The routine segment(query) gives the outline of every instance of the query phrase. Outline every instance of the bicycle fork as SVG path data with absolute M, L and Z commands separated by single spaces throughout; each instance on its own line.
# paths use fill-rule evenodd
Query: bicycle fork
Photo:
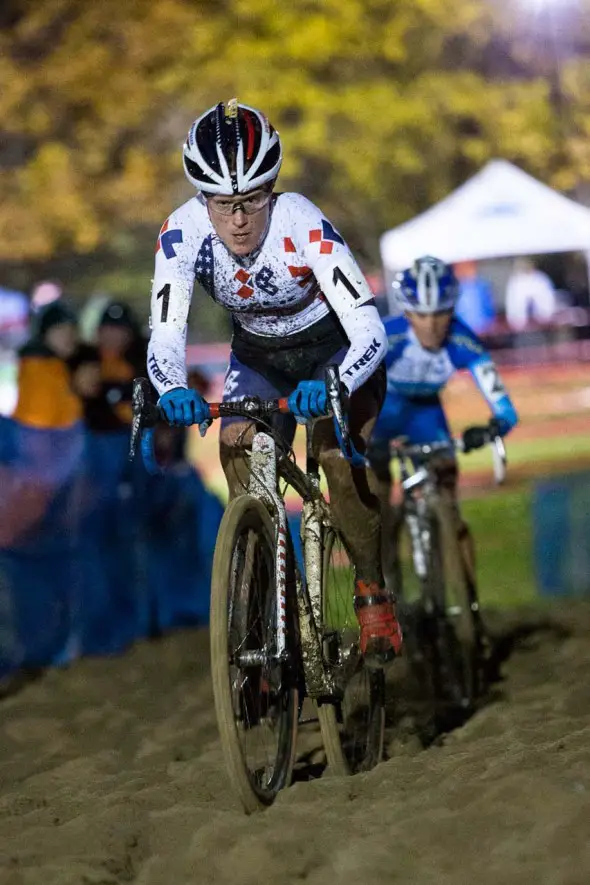
M 275 561 L 275 582 L 277 619 L 276 642 L 276 656 L 280 661 L 287 656 L 287 570 L 288 548 L 287 517 L 283 500 L 277 490 L 277 464 L 275 440 L 269 435 L 259 431 L 254 438 L 252 448 L 250 474 L 248 492 L 272 508 L 276 530 Z
M 322 564 L 322 514 L 316 501 L 306 499 L 303 504 L 302 523 L 302 539 L 304 554 L 305 584 L 296 568 L 297 598 L 302 660 L 308 694 L 313 698 L 329 696 L 334 692 L 333 680 L 324 663 L 321 638 L 318 627 L 321 622 Z M 252 447 L 250 477 L 248 491 L 272 509 L 276 530 L 276 552 L 275 575 L 277 619 L 276 657 L 282 661 L 288 657 L 287 637 L 287 595 L 288 527 L 284 502 L 277 490 L 277 463 L 275 442 L 270 435 L 260 432 L 255 435 Z M 262 659 L 251 663 L 265 663 L 269 650 L 251 653 Z
M 428 530 L 425 526 L 425 519 L 426 503 L 422 497 L 414 502 L 416 509 L 406 510 L 405 518 L 410 534 L 412 549 L 412 555 L 415 573 L 420 580 L 425 580 L 428 574 L 428 564 L 430 548 L 430 534 Z
M 302 524 L 302 542 L 303 546 L 306 584 L 298 592 L 298 602 L 302 657 L 308 695 L 316 700 L 334 694 L 334 686 L 332 677 L 324 662 L 321 636 L 319 627 L 322 623 L 322 584 L 323 572 L 322 549 L 322 516 L 317 501 L 307 500 L 303 503 Z

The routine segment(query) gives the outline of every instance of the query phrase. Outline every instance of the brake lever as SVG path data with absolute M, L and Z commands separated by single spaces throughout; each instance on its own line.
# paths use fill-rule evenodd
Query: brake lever
M 351 439 L 347 416 L 343 405 L 342 386 L 340 382 L 339 370 L 337 365 L 332 364 L 325 367 L 325 378 L 326 388 L 332 411 L 336 433 L 343 456 L 355 467 L 365 467 L 367 463 L 366 459 L 357 451 Z
M 333 415 L 335 420 L 341 428 L 342 437 L 348 442 L 349 436 L 348 425 L 344 415 L 341 392 L 341 387 L 338 368 L 336 365 L 329 365 L 325 367 L 325 379 L 326 387 Z
M 499 434 L 491 438 L 492 448 L 492 452 L 494 475 L 496 483 L 498 485 L 503 483 L 506 476 L 507 457 L 505 444 L 503 439 Z
M 137 450 L 138 442 L 142 441 L 142 451 L 145 451 L 143 444 L 144 430 L 154 428 L 160 417 L 159 409 L 151 400 L 151 389 L 149 381 L 144 378 L 134 378 L 132 392 L 132 418 L 129 454 L 129 460 L 133 460 Z M 151 441 L 152 434 L 150 432 L 149 437 Z
M 492 455 L 494 478 L 497 485 L 502 484 L 506 476 L 507 455 L 504 440 L 500 432 L 500 423 L 493 417 L 489 423 L 488 427 L 489 439 L 488 441 L 492 449 Z

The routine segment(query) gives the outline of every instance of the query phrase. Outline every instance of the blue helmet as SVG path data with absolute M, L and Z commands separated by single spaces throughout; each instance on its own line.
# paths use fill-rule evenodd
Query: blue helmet
M 403 311 L 427 314 L 443 311 L 452 310 L 456 304 L 459 292 L 459 283 L 451 267 L 440 260 L 431 256 L 425 256 L 417 259 L 411 268 L 397 274 L 392 284 L 399 308 Z

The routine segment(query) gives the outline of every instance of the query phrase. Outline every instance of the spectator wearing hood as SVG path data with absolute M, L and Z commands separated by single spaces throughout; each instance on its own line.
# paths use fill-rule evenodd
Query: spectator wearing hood
M 49 305 L 36 315 L 33 327 L 33 337 L 19 350 L 18 379 L 18 399 L 12 418 L 23 425 L 40 429 L 64 429 L 72 426 L 82 418 L 82 403 L 74 388 L 72 376 L 68 362 L 76 349 L 78 336 L 76 314 L 67 306 L 59 302 Z
M 0 549 L 15 548 L 26 549 L 40 556 L 41 550 L 54 552 L 67 546 L 72 536 L 75 515 L 69 496 L 82 460 L 84 443 L 83 408 L 68 361 L 77 345 L 77 318 L 71 308 L 60 302 L 47 306 L 34 316 L 32 337 L 18 352 L 18 389 L 16 406 L 11 417 L 0 420 Z
M 85 419 L 89 429 L 97 433 L 108 433 L 125 431 L 130 427 L 132 414 L 132 384 L 134 377 L 145 375 L 146 344 L 141 335 L 138 323 L 130 307 L 120 302 L 111 302 L 104 310 L 99 320 L 95 346 L 82 345 L 73 359 L 73 363 L 88 382 L 83 393 Z

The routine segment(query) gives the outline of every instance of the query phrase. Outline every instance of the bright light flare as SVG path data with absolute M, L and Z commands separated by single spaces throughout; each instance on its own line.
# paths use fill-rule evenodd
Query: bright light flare
M 519 2 L 522 6 L 531 7 L 539 11 L 554 7 L 572 6 L 572 0 L 519 0 Z

